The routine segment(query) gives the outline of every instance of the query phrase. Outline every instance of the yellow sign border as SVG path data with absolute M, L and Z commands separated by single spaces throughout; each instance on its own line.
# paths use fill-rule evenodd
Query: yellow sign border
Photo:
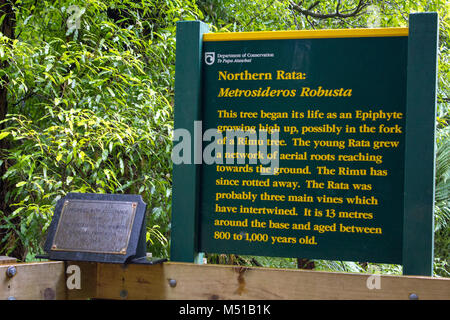
M 203 41 L 209 42 L 216 41 L 232 41 L 255 40 L 267 40 L 290 39 L 304 39 L 327 38 L 347 38 L 370 37 L 389 37 L 408 36 L 409 28 L 382 28 L 366 29 L 360 28 L 362 29 L 339 29 L 317 30 L 298 30 L 276 31 L 244 32 L 239 32 L 227 33 L 223 32 L 215 33 L 209 33 L 203 34 Z

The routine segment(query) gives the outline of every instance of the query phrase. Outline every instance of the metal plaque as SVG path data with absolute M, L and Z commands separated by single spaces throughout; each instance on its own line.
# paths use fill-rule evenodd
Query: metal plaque
M 71 199 L 65 201 L 61 213 L 51 247 L 51 251 L 70 251 L 122 255 L 126 254 L 135 217 L 137 202 L 93 200 L 83 200 Z

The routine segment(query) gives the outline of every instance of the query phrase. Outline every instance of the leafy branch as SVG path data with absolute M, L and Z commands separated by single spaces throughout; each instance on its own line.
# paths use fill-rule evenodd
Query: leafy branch
M 290 7 L 295 11 L 303 15 L 307 18 L 310 17 L 318 19 L 345 18 L 355 17 L 361 13 L 370 3 L 366 0 L 359 0 L 355 8 L 351 9 L 349 13 L 344 13 L 340 11 L 341 5 L 341 0 L 338 0 L 335 9 L 334 13 L 319 13 L 312 10 L 317 7 L 320 3 L 320 1 L 316 1 L 310 6 L 306 9 L 302 7 L 304 1 L 300 1 L 298 4 L 293 1 L 290 1 Z

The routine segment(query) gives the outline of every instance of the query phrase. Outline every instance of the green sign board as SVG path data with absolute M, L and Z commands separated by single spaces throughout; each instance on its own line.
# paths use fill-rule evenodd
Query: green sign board
M 206 84 L 203 91 L 203 128 L 246 128 L 249 134 L 243 137 L 222 141 L 224 152 L 219 153 L 216 163 L 202 166 L 201 185 L 209 187 L 201 188 L 200 223 L 200 250 L 207 252 L 222 252 L 261 255 L 402 263 L 404 137 L 406 98 L 406 62 L 407 36 L 334 39 L 298 39 L 249 41 L 213 41 L 204 43 L 204 52 L 212 52 L 218 57 L 232 57 L 219 59 L 203 68 L 203 78 Z M 226 160 L 231 159 L 258 157 L 260 161 L 273 153 L 279 164 L 273 168 L 258 163 L 244 167 L 237 163 L 226 164 Z M 259 133 L 260 129 L 268 131 L 266 135 L 270 140 L 271 130 L 278 130 L 278 153 L 268 151 L 265 156 L 260 150 L 264 145 Z M 226 147 L 235 146 L 234 151 L 227 152 Z
M 403 264 L 405 274 L 427 274 L 431 272 L 432 256 L 434 125 L 436 74 L 436 15 L 432 14 L 411 15 L 410 28 L 272 32 L 224 34 L 210 34 L 200 22 L 183 22 L 178 25 L 175 110 L 174 175 L 171 260 L 192 261 L 198 252 L 245 254 L 265 256 L 361 261 Z

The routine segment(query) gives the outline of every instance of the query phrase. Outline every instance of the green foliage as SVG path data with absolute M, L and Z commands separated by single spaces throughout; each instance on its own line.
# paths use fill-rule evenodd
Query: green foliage
M 289 2 L 281 0 L 235 1 L 237 0 L 206 0 L 204 1 L 198 1 L 199 8 L 203 11 L 205 17 L 204 21 L 210 24 L 213 31 L 257 31 L 276 30 L 293 29 L 294 27 L 291 14 L 286 14 L 289 10 Z
M 69 192 L 129 193 L 140 194 L 148 205 L 147 239 L 150 251 L 156 256 L 167 257 L 169 248 L 171 205 L 171 167 L 170 154 L 172 146 L 175 49 L 175 29 L 177 21 L 198 19 L 209 23 L 212 31 L 243 31 L 311 29 L 364 28 L 369 26 L 390 27 L 407 27 L 409 12 L 437 11 L 440 16 L 438 89 L 435 242 L 435 274 L 449 277 L 450 200 L 450 142 L 449 135 L 450 107 L 450 63 L 449 59 L 450 19 L 450 2 L 438 0 L 396 1 L 354 0 L 345 1 L 225 0 L 16 0 L 13 10 L 16 18 L 15 40 L 0 35 L 0 62 L 8 62 L 8 67 L 0 71 L 0 86 L 7 85 L 9 113 L 0 132 L 0 142 L 7 142 L 8 148 L 0 150 L 0 165 L 6 170 L 2 178 L 9 188 L 4 200 L 11 210 L 0 213 L 0 254 L 12 254 L 24 260 L 29 259 L 42 250 L 42 244 L 56 201 Z M 401 266 L 362 263 L 314 260 L 315 269 L 332 271 L 386 273 L 400 274 Z M 288 259 L 227 255 L 209 255 L 209 262 L 289 268 L 297 268 L 297 259 Z M 338 12 L 347 16 L 325 17 Z M 300 12 L 294 4 L 307 11 Z
M 436 159 L 436 183 L 435 198 L 436 204 L 435 209 L 436 213 L 435 226 L 435 232 L 448 227 L 450 222 L 450 161 L 448 161 L 450 158 L 450 127 L 447 127 L 438 131 Z
M 37 253 L 41 250 L 43 237 L 49 225 L 53 208 L 57 200 L 69 192 L 126 193 L 140 194 L 149 207 L 147 239 L 153 253 L 159 256 L 167 256 L 171 200 L 171 139 L 173 127 L 172 107 L 175 49 L 175 22 L 180 19 L 197 19 L 195 4 L 189 1 L 144 1 L 17 1 L 15 9 L 17 20 L 19 39 L 11 40 L 2 35 L 0 56 L 9 62 L 10 67 L 3 71 L 9 77 L 9 114 L 4 122 L 5 128 L 0 134 L 0 138 L 8 140 L 10 148 L 2 151 L 1 161 L 6 164 L 7 170 L 3 177 L 13 187 L 7 192 L 5 201 L 9 203 L 12 212 L 1 214 L 2 236 L 0 251 L 9 255 L 22 247 L 21 258 L 25 258 L 28 252 Z M 67 20 L 76 13 L 68 8 L 75 3 L 80 9 L 80 28 L 71 27 Z
M 437 275 L 449 277 L 450 275 L 450 160 L 450 126 L 447 126 L 437 132 L 436 173 L 435 202 L 435 272 Z

